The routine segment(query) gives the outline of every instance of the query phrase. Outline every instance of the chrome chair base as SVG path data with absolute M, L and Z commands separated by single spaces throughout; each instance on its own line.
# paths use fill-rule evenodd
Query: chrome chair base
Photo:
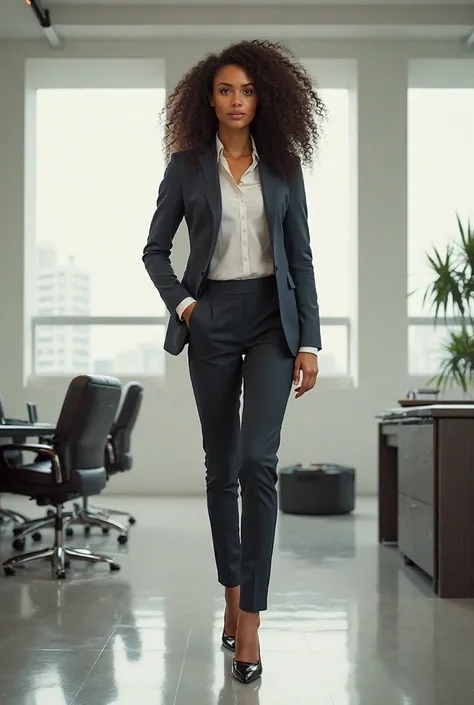
M 79 505 L 75 504 L 73 511 L 65 512 L 61 515 L 67 535 L 73 535 L 71 530 L 74 525 L 81 525 L 85 527 L 85 533 L 88 534 L 92 526 L 97 526 L 101 528 L 104 533 L 108 533 L 111 529 L 118 532 L 118 542 L 122 545 L 126 544 L 128 540 L 128 528 L 122 524 L 90 510 Z M 55 514 L 50 514 L 38 519 L 28 520 L 14 527 L 14 533 L 16 537 L 13 546 L 16 549 L 23 550 L 23 546 L 26 536 L 33 535 L 33 540 L 42 540 L 39 531 L 45 528 L 51 528 L 55 526 L 56 518 Z
M 110 518 L 110 514 L 120 514 L 131 517 L 127 513 L 117 512 L 100 508 L 90 507 L 88 503 L 88 497 L 83 497 L 82 502 L 82 506 L 76 502 L 73 506 L 76 519 L 72 523 L 78 523 L 85 526 L 85 533 L 88 534 L 91 526 L 97 526 L 102 528 L 103 533 L 108 533 L 110 529 L 114 529 L 120 532 L 118 538 L 119 544 L 125 544 L 128 540 L 128 529 L 125 525 Z
M 31 552 L 12 557 L 3 563 L 5 575 L 14 575 L 18 566 L 23 566 L 33 562 L 47 560 L 51 562 L 54 575 L 58 579 L 62 579 L 66 578 L 66 570 L 69 566 L 71 559 L 79 560 L 91 563 L 105 563 L 109 565 L 111 571 L 117 571 L 121 567 L 110 557 L 103 555 L 91 553 L 88 549 L 68 548 L 60 546 Z
M 107 518 L 111 516 L 117 516 L 126 517 L 129 524 L 133 526 L 136 522 L 136 518 L 128 512 L 121 510 L 110 508 L 106 508 L 94 506 L 90 506 L 90 511 L 92 511 Z
M 97 526 L 102 529 L 102 533 L 108 533 L 111 529 L 118 532 L 117 541 L 122 545 L 126 544 L 128 540 L 128 529 L 125 525 L 115 521 L 99 513 L 97 513 L 87 508 L 79 508 L 75 507 L 72 518 L 68 523 L 68 529 L 74 525 L 81 525 L 85 527 L 85 533 L 88 534 L 91 527 Z
M 106 563 L 112 571 L 120 570 L 120 566 L 111 558 L 100 554 L 93 554 L 89 549 L 81 548 L 68 548 L 63 546 L 63 534 L 64 528 L 74 516 L 71 512 L 63 513 L 62 507 L 57 507 L 54 517 L 48 517 L 36 524 L 53 525 L 55 530 L 54 534 L 55 542 L 53 547 L 14 556 L 3 562 L 3 568 L 6 575 L 14 575 L 16 567 L 26 565 L 33 562 L 46 560 L 50 562 L 56 578 L 61 579 L 66 578 L 66 570 L 69 566 L 71 559 L 92 563 Z M 26 532 L 31 532 L 31 526 Z
M 0 508 L 0 519 L 10 521 L 15 525 L 19 524 L 23 524 L 31 521 L 29 518 L 19 512 L 1 507 Z

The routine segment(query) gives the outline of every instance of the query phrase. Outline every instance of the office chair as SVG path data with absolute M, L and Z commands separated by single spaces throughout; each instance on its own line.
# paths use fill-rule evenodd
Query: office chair
M 91 553 L 88 549 L 68 548 L 64 546 L 64 528 L 74 517 L 74 512 L 63 512 L 63 505 L 70 500 L 100 493 L 106 485 L 107 475 L 104 465 L 104 448 L 120 401 L 121 389 L 119 381 L 115 378 L 83 375 L 74 378 L 71 382 L 65 397 L 51 445 L 39 444 L 15 443 L 0 447 L 0 454 L 11 450 L 28 451 L 37 454 L 35 462 L 14 467 L 5 460 L 0 479 L 3 491 L 30 497 L 40 506 L 54 506 L 54 547 L 12 557 L 2 564 L 6 575 L 13 575 L 17 566 L 44 560 L 51 561 L 55 576 L 59 579 L 66 577 L 66 570 L 72 558 L 92 563 L 107 563 L 111 570 L 118 570 L 119 566 L 112 558 Z
M 143 397 L 143 387 L 137 382 L 129 382 L 123 389 L 119 408 L 111 430 L 105 450 L 105 467 L 107 472 L 108 480 L 115 474 L 132 470 L 133 460 L 131 453 L 131 435 L 137 420 Z M 122 510 L 97 507 L 90 507 L 89 511 L 108 517 L 114 515 L 127 517 L 129 524 L 134 525 L 137 521 L 130 513 Z
M 143 388 L 138 382 L 129 382 L 123 389 L 118 410 L 111 429 L 105 449 L 105 457 L 104 462 L 108 480 L 114 475 L 120 472 L 125 472 L 131 469 L 133 460 L 130 453 L 131 443 L 131 435 L 137 419 L 141 405 L 143 394 Z M 127 517 L 129 525 L 136 524 L 136 519 L 129 513 L 121 510 L 90 506 L 88 497 L 83 497 L 82 504 L 74 503 L 74 514 L 66 529 L 66 536 L 71 538 L 74 534 L 74 526 L 82 524 L 86 537 L 90 534 L 91 528 L 95 526 L 102 529 L 103 534 L 108 534 L 111 529 L 118 532 L 117 541 L 123 546 L 128 540 L 128 528 L 123 524 L 110 518 L 114 515 Z M 28 520 L 14 527 L 13 531 L 16 537 L 12 545 L 15 550 L 24 551 L 26 536 L 31 535 L 34 541 L 40 541 L 42 537 L 40 530 L 46 528 L 51 528 L 54 524 L 54 512 L 50 511 L 43 518 Z M 37 414 L 35 405 L 29 403 L 28 410 L 29 416 L 37 421 Z

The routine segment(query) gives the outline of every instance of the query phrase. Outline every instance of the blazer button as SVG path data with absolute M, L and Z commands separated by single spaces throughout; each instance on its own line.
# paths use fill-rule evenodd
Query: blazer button
M 275 266 L 275 272 L 278 272 L 278 266 Z

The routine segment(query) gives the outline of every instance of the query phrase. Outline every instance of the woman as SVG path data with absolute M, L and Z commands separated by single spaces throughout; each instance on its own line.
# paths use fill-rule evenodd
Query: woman
M 307 73 L 284 46 L 266 41 L 244 41 L 201 61 L 184 76 L 168 100 L 165 136 L 166 157 L 171 157 L 162 182 L 143 257 L 147 271 L 171 314 L 164 349 L 177 356 L 188 342 L 189 369 L 202 430 L 205 455 L 207 500 L 219 583 L 225 587 L 226 612 L 224 618 L 223 645 L 234 652 L 233 677 L 248 684 L 262 674 L 258 636 L 259 612 L 266 609 L 277 512 L 276 471 L 281 428 L 292 382 L 298 398 L 314 387 L 318 371 L 317 353 L 321 346 L 319 314 L 307 220 L 306 200 L 300 163 L 312 163 L 325 109 Z M 189 230 L 190 254 L 182 281 L 175 276 L 170 260 L 173 238 L 184 216 Z M 241 537 L 239 533 L 238 484 L 242 495 Z M 240 422 L 240 396 L 243 383 L 243 410 Z

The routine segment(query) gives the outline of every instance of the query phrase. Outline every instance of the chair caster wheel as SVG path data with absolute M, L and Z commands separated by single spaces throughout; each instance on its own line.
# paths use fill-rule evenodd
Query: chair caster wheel
M 34 532 L 32 535 L 32 540 L 35 542 L 39 542 L 42 540 L 42 536 L 40 532 Z
M 25 548 L 25 538 L 18 538 L 13 541 L 12 545 L 13 549 L 19 551 L 23 551 Z
M 91 532 L 91 527 L 89 526 L 85 526 L 84 529 L 84 534 L 85 536 L 89 536 Z
M 66 578 L 66 571 L 64 570 L 57 570 L 56 573 L 56 577 L 58 580 L 62 580 Z
M 110 571 L 119 571 L 120 569 L 120 565 L 116 563 L 111 563 L 110 566 Z
M 50 509 L 48 509 L 46 513 L 46 516 L 49 517 L 54 517 L 55 515 L 55 514 L 54 510 Z
M 21 526 L 15 526 L 13 529 L 13 535 L 16 536 L 17 536 L 22 533 L 23 529 Z
M 13 567 L 12 566 L 8 566 L 4 568 L 5 577 L 6 576 L 11 576 L 15 575 L 15 571 Z
M 130 525 L 134 525 L 136 524 L 136 520 L 133 516 L 129 517 L 128 521 Z
M 74 535 L 74 531 L 72 527 L 67 527 L 65 532 L 67 537 L 73 537 Z
M 117 540 L 120 545 L 124 545 L 127 543 L 128 539 L 128 535 L 126 534 L 122 534 L 120 535 L 119 535 Z
M 102 534 L 107 535 L 110 533 L 110 529 L 108 528 L 102 528 Z

